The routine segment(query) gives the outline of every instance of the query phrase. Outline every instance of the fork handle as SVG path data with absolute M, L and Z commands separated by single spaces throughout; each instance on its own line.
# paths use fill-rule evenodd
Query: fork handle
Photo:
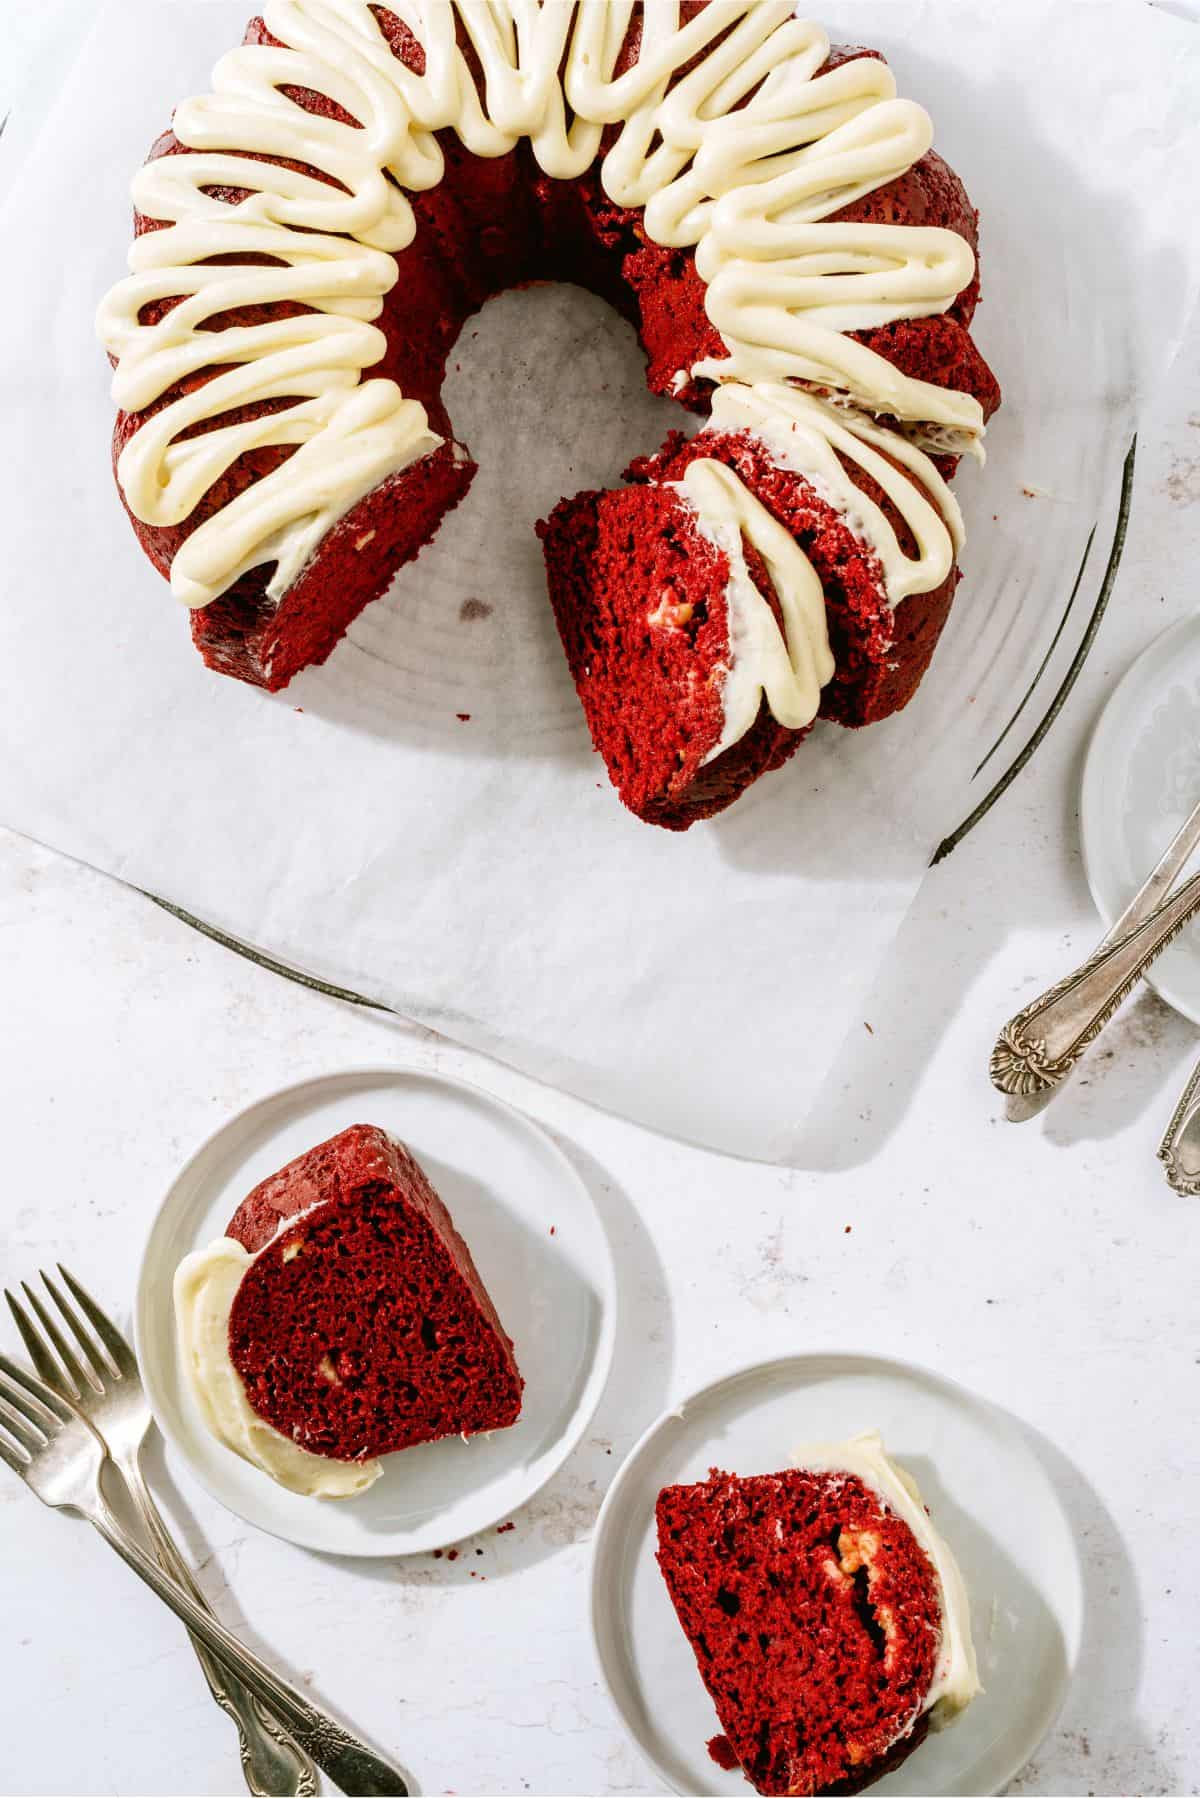
M 263 1704 L 194 1636 L 191 1640 L 214 1701 L 229 1716 L 238 1732 L 240 1758 L 246 1785 L 255 1798 L 315 1798 L 317 1787 L 313 1764 Z M 115 1457 L 161 1568 L 198 1604 L 211 1614 L 209 1606 L 170 1534 L 142 1474 L 136 1451 Z
M 408 1798 L 408 1787 L 400 1773 L 295 1690 L 173 1581 L 138 1547 L 101 1500 L 86 1512 L 91 1522 L 119 1555 L 214 1655 L 227 1664 L 343 1792 L 367 1798 Z
M 1157 1153 L 1165 1167 L 1167 1179 L 1173 1190 L 1183 1196 L 1194 1197 L 1200 1195 L 1200 1063 L 1198 1063 L 1184 1088 Z
M 1003 1029 L 992 1054 L 990 1069 L 993 1084 L 1008 1096 L 1035 1100 L 1058 1086 L 1151 964 L 1200 908 L 1200 874 L 1195 874 L 1138 925 L 1114 942 L 1107 938 L 1085 963 L 1018 1013 Z

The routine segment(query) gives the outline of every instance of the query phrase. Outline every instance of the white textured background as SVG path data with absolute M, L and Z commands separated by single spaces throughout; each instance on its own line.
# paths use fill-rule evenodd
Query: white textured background
M 1195 1032 L 1145 995 L 1107 1032 L 1093 1063 L 1041 1121 L 1016 1130 L 1002 1122 L 984 1068 L 998 1022 L 1082 954 L 1098 933 L 1078 863 L 1076 796 L 1085 737 L 1110 686 L 1157 628 L 1193 607 L 1200 532 L 1200 385 L 1193 351 L 1162 411 L 1143 434 L 1131 538 L 1113 604 L 1080 687 L 1031 769 L 954 857 L 931 875 L 865 1010 L 861 1042 L 843 1055 L 816 1166 L 798 1173 L 736 1163 L 655 1138 L 496 1068 L 474 1076 L 545 1121 L 591 1180 L 618 1234 L 626 1336 L 591 1440 L 508 1533 L 461 1545 L 460 1558 L 349 1566 L 253 1534 L 155 1461 L 156 1481 L 224 1618 L 411 1766 L 425 1792 L 640 1793 L 659 1790 L 626 1742 L 594 1671 L 585 1624 L 587 1536 L 614 1466 L 654 1412 L 736 1360 L 814 1345 L 856 1348 L 925 1360 L 1010 1408 L 1038 1432 L 1080 1536 L 1089 1599 L 1084 1664 L 1062 1718 L 1014 1790 L 1051 1793 L 1192 1792 L 1200 1783 L 1195 1519 L 1200 1508 L 1197 1306 L 1200 1207 L 1171 1195 L 1152 1153 L 1198 1045 Z M 307 1073 L 390 1057 L 403 1031 L 292 987 L 211 945 L 131 893 L 17 838 L 0 836 L 0 1004 L 5 1146 L 0 1271 L 8 1280 L 60 1255 L 127 1316 L 139 1245 L 156 1202 L 189 1147 L 246 1101 Z M 0 1788 L 6 1793 L 231 1793 L 238 1789 L 229 1724 L 213 1709 L 181 1632 L 88 1532 L 41 1508 L 7 1475 L 0 1486 Z M 81 1 L 1 0 L 0 109 L 15 108 L 0 154 L 0 175 L 88 9 Z

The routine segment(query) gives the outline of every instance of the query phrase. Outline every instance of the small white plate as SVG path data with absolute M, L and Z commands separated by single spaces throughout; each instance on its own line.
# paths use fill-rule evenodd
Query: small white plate
M 750 1789 L 739 1771 L 724 1772 L 708 1756 L 706 1743 L 720 1728 L 655 1561 L 654 1502 L 664 1484 L 702 1480 L 713 1466 L 741 1475 L 778 1471 L 804 1441 L 834 1440 L 879 1427 L 887 1451 L 915 1477 L 933 1518 L 960 1563 L 970 1595 L 973 1634 L 984 1692 L 952 1726 L 928 1737 L 906 1762 L 870 1789 L 881 1794 L 978 1794 L 999 1792 L 1034 1752 L 1062 1703 L 1078 1655 L 1083 1611 L 1082 1577 L 1072 1530 L 1052 1484 L 1012 1420 L 965 1390 L 914 1365 L 877 1358 L 833 1353 L 797 1355 L 749 1367 L 705 1388 L 651 1426 L 622 1466 L 599 1514 L 592 1561 L 592 1628 L 603 1676 L 628 1731 L 661 1778 L 678 1793 L 745 1795 Z
M 210 1493 L 249 1522 L 309 1548 L 351 1556 L 391 1556 L 431 1550 L 493 1525 L 527 1501 L 564 1463 L 592 1418 L 610 1370 L 615 1334 L 615 1274 L 607 1235 L 584 1183 L 549 1137 L 528 1118 L 470 1085 L 432 1074 L 377 1068 L 330 1075 L 287 1088 L 245 1110 L 215 1133 L 177 1176 L 154 1222 L 144 1254 L 136 1299 L 135 1334 L 145 1385 L 159 1427 Z M 489 1436 L 421 1445 L 385 1458 L 383 1475 L 364 1495 L 348 1501 L 323 1501 L 291 1494 L 217 1442 L 206 1429 L 179 1372 L 172 1302 L 173 1272 L 184 1255 L 222 1235 L 238 1204 L 254 1185 L 301 1153 L 355 1122 L 376 1124 L 409 1144 L 452 1213 L 513 1343 L 526 1385 L 518 1424 Z
M 1085 869 L 1093 898 L 1106 925 L 1110 925 L 1133 896 L 1200 797 L 1200 613 L 1173 626 L 1158 637 L 1127 672 L 1107 702 L 1089 746 L 1082 783 L 1081 830 Z M 1194 1023 L 1200 1023 L 1200 930 L 1194 922 L 1154 964 L 1147 979 L 1161 997 Z

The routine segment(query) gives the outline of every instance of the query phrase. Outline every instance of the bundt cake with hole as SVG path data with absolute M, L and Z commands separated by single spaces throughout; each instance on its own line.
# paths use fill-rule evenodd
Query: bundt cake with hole
M 951 1553 L 932 1525 L 913 1481 L 885 1455 L 879 1434 L 869 1433 L 847 1442 L 798 1450 L 791 1469 L 770 1475 L 739 1477 L 713 1470 L 706 1482 L 666 1487 L 656 1501 L 658 1560 L 674 1607 L 722 1726 L 708 1751 L 725 1768 L 739 1767 L 759 1793 L 792 1795 L 856 1791 L 878 1779 L 918 1747 L 927 1732 L 957 1716 L 979 1691 L 965 1588 Z
M 637 327 L 651 387 L 704 420 L 691 442 L 679 434 L 628 470 L 629 486 L 566 498 L 540 526 L 555 617 L 593 739 L 622 798 L 639 817 L 677 829 L 718 811 L 796 749 L 817 716 L 861 726 L 908 701 L 931 657 L 957 584 L 962 522 L 948 484 L 962 453 L 976 455 L 1000 390 L 968 333 L 978 296 L 976 215 L 955 173 L 931 150 L 931 125 L 873 49 L 832 45 L 785 0 L 392 0 L 269 0 L 242 43 L 216 66 L 211 94 L 183 103 L 136 178 L 132 272 L 102 302 L 98 327 L 114 365 L 116 481 L 140 542 L 191 612 L 193 638 L 208 666 L 273 691 L 327 656 L 357 614 L 430 539 L 475 472 L 440 399 L 447 357 L 466 318 L 498 291 L 536 281 L 570 281 L 597 291 Z
M 352 1126 L 294 1160 L 251 1192 L 234 1213 L 223 1239 L 184 1258 L 175 1276 L 175 1304 L 184 1374 L 210 1431 L 227 1445 L 293 1491 L 321 1497 L 352 1497 L 379 1477 L 379 1456 L 452 1435 L 469 1436 L 508 1427 L 519 1418 L 523 1385 L 513 1350 L 463 1239 L 420 1166 L 406 1148 L 376 1127 Z

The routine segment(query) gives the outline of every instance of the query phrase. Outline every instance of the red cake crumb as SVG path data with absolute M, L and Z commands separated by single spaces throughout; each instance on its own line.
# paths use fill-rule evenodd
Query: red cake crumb
M 924 1702 L 934 1676 L 942 1627 L 936 1574 L 907 1526 L 854 1474 L 798 1471 L 739 1479 L 714 1469 L 706 1482 L 663 1488 L 656 1505 L 659 1564 L 675 1609 L 723 1728 L 708 1750 L 722 1766 L 740 1765 L 755 1788 L 764 1795 L 859 1791 L 910 1753 L 926 1732 Z
M 740 1763 L 727 1738 L 722 1734 L 717 1734 L 709 1740 L 706 1746 L 711 1759 L 725 1770 L 730 1771 L 740 1767 Z
M 460 1234 L 413 1156 L 381 1130 L 361 1124 L 342 1131 L 261 1183 L 240 1205 L 226 1231 L 255 1256 L 235 1295 L 229 1326 L 229 1350 L 252 1408 L 268 1423 L 311 1453 L 345 1461 L 375 1456 L 454 1434 L 467 1436 L 508 1426 L 520 1415 L 522 1384 L 511 1345 Z

